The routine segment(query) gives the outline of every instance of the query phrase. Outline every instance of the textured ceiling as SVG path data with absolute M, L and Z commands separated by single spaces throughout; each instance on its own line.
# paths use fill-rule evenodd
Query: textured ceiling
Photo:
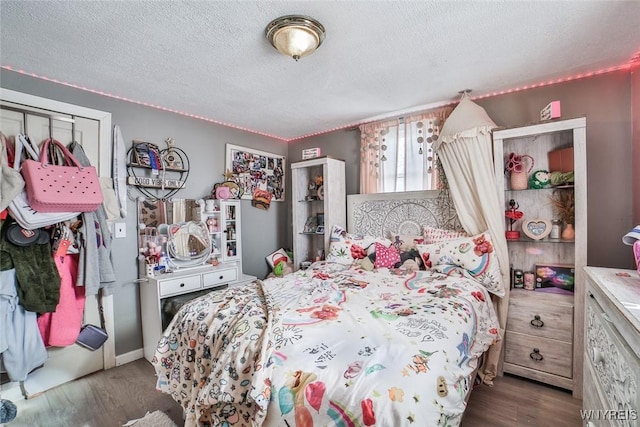
M 629 63 L 640 50 L 640 1 L 457 2 L 287 1 L 37 1 L 0 1 L 0 65 L 6 69 L 20 70 L 97 91 L 198 116 L 221 123 L 288 140 L 381 117 L 419 110 L 455 99 L 459 90 L 471 87 L 477 96 Z M 314 17 L 326 27 L 326 42 L 313 54 L 296 62 L 278 53 L 264 37 L 264 28 L 272 19 L 285 14 L 304 14 Z

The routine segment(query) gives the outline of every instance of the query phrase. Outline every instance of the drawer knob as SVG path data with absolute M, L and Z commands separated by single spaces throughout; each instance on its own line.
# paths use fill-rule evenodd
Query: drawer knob
M 533 352 L 531 353 L 530 354 L 530 358 L 537 362 L 541 361 L 543 360 L 543 356 L 540 353 L 539 349 L 537 348 L 533 348 Z
M 541 319 L 539 315 L 535 315 L 534 318 L 535 319 L 532 319 L 530 323 L 533 327 L 537 328 L 541 328 L 544 326 L 544 322 Z
M 181 288 L 185 286 L 185 283 L 180 283 L 180 285 L 179 285 Z
M 592 359 L 593 363 L 596 364 L 602 363 L 604 365 L 605 360 L 602 352 L 599 348 L 595 347 L 593 348 Z
M 224 277 L 224 275 L 220 275 L 219 278 L 221 281 Z

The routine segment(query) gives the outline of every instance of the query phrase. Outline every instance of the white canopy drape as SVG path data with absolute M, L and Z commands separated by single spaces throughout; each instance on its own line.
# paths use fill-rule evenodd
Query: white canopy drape
M 445 123 L 439 138 L 434 145 L 434 150 L 439 157 L 448 182 L 451 196 L 461 224 L 469 235 L 475 235 L 488 230 L 491 236 L 502 275 L 503 283 L 506 291 L 503 299 L 492 295 L 494 306 L 500 322 L 500 336 L 504 337 L 508 307 L 510 281 L 507 246 L 504 231 L 504 210 L 500 205 L 493 163 L 491 130 L 497 126 L 489 117 L 484 109 L 473 102 L 466 95 L 465 95 Z M 486 384 L 491 384 L 497 373 L 503 340 L 490 348 L 478 373 Z

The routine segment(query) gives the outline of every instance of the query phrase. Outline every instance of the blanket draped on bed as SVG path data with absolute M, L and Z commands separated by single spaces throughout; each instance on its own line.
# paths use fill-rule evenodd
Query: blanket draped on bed
M 158 389 L 171 394 L 185 409 L 187 425 L 254 426 L 341 426 L 404 425 L 455 426 L 460 422 L 478 358 L 497 338 L 498 324 L 487 290 L 476 281 L 454 273 L 447 275 L 433 271 L 410 271 L 382 269 L 373 272 L 332 263 L 321 262 L 304 271 L 238 288 L 213 292 L 185 304 L 174 318 L 159 343 L 154 362 L 158 376 Z
M 184 305 L 173 319 L 158 344 L 156 355 L 152 361 L 158 373 L 158 389 L 170 394 L 183 407 L 185 414 L 185 427 L 205 424 L 220 425 L 224 422 L 239 426 L 261 424 L 266 412 L 268 400 L 263 398 L 269 389 L 269 370 L 264 366 L 270 350 L 269 332 L 272 328 L 273 317 L 278 313 L 263 290 L 261 282 L 248 285 L 210 293 Z

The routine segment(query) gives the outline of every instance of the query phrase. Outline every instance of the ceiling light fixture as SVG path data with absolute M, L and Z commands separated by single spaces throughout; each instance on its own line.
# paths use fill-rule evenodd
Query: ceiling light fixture
M 325 37 L 325 30 L 322 24 L 310 17 L 301 15 L 285 15 L 274 20 L 265 28 L 265 34 L 270 43 L 281 53 L 290 57 L 297 61 L 301 58 L 314 52 L 322 43 Z

